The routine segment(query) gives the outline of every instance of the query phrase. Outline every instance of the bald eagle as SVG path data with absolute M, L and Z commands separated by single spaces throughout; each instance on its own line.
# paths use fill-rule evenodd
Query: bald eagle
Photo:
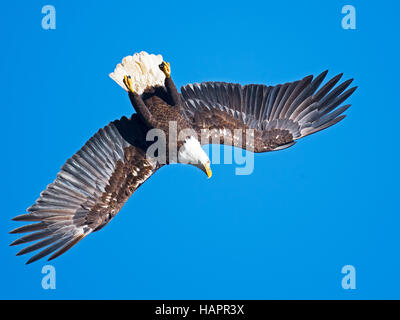
M 124 58 L 110 75 L 128 94 L 135 112 L 129 119 L 125 117 L 110 123 L 99 131 L 76 153 L 64 164 L 56 178 L 40 195 L 35 204 L 27 209 L 28 213 L 17 216 L 12 220 L 34 222 L 12 230 L 13 234 L 28 233 L 10 244 L 15 245 L 37 241 L 19 251 L 17 256 L 41 249 L 28 260 L 27 264 L 51 254 L 49 260 L 58 257 L 92 232 L 100 230 L 117 214 L 131 195 L 162 166 L 172 163 L 183 163 L 196 166 L 211 178 L 210 160 L 200 145 L 212 143 L 231 144 L 256 153 L 280 150 L 291 146 L 299 139 L 334 125 L 346 116 L 342 114 L 350 105 L 339 106 L 355 91 L 356 87 L 348 89 L 352 78 L 336 86 L 343 74 L 337 75 L 321 86 L 326 76 L 327 70 L 316 77 L 308 76 L 298 81 L 272 86 L 253 84 L 247 85 L 219 82 L 207 82 L 184 85 L 179 94 L 171 77 L 170 64 L 163 61 L 162 56 L 142 52 Z M 169 142 L 169 125 L 175 123 L 178 131 L 189 129 L 175 144 L 169 144 L 165 150 L 165 161 L 160 161 L 159 155 L 148 153 L 151 143 L 146 137 L 150 130 L 161 130 Z M 247 139 L 246 130 L 252 130 L 251 139 Z M 243 131 L 242 135 L 232 134 L 239 129 Z

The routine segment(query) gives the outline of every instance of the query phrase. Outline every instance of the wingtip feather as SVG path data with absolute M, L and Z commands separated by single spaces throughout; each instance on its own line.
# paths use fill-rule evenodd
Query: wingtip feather
M 14 240 L 11 244 L 10 242 L 9 246 L 13 246 L 23 243 L 19 240 L 21 239 L 18 239 Z

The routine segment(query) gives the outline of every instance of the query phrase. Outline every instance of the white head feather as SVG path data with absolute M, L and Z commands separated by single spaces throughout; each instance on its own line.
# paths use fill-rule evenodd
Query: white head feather
M 178 155 L 178 160 L 180 163 L 184 163 L 196 165 L 201 165 L 210 164 L 210 160 L 206 153 L 202 148 L 200 143 L 195 137 L 191 136 L 186 139 L 183 145 L 180 149 Z

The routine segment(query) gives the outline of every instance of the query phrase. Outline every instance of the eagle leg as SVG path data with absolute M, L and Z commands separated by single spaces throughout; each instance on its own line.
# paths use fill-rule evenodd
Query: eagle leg
M 170 98 L 170 102 L 169 103 L 173 106 L 179 106 L 180 104 L 180 96 L 172 79 L 171 78 L 171 74 L 170 63 L 163 61 L 159 66 L 160 70 L 165 74 L 165 83 L 164 83 Z
M 123 81 L 129 92 L 134 93 L 132 82 L 131 76 L 124 76 L 124 77 Z
M 145 104 L 141 96 L 134 91 L 131 77 L 129 76 L 124 76 L 124 77 L 123 81 L 128 90 L 128 93 L 131 103 L 135 110 L 139 115 L 145 122 L 147 125 L 151 126 L 155 126 L 156 124 L 155 120 Z
M 170 64 L 170 63 L 163 61 L 159 66 L 160 70 L 165 74 L 166 78 L 170 78 L 171 73 Z

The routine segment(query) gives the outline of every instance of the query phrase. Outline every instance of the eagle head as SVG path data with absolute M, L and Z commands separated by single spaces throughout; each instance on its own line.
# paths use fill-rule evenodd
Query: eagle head
M 206 153 L 202 148 L 200 143 L 196 137 L 190 136 L 185 139 L 184 143 L 180 149 L 178 155 L 178 162 L 193 165 L 197 167 L 207 174 L 208 178 L 212 177 L 212 172 L 210 166 L 210 160 Z

